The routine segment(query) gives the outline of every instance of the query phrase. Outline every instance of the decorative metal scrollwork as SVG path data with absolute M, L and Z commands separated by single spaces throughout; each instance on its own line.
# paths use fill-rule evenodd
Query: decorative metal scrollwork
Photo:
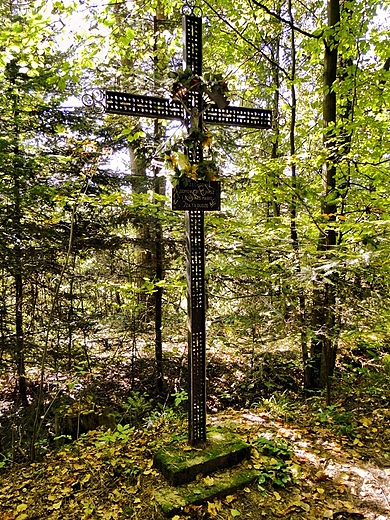
M 92 89 L 86 92 L 82 97 L 82 102 L 84 106 L 91 107 L 95 108 L 102 112 L 106 110 L 105 98 L 105 94 L 103 90 L 96 88 L 97 89 Z
M 183 5 L 182 12 L 183 15 L 187 15 L 199 17 L 202 17 L 202 9 L 198 6 L 196 4 L 196 0 L 186 0 L 185 4 Z

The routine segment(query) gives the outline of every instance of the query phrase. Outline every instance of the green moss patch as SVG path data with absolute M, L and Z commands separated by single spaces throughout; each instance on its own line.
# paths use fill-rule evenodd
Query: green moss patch
M 240 466 L 217 473 L 211 477 L 207 477 L 179 487 L 166 487 L 156 491 L 155 498 L 164 515 L 169 517 L 181 512 L 185 508 L 191 504 L 195 505 L 199 505 L 207 501 L 210 501 L 217 497 L 222 497 L 233 493 L 239 489 L 246 486 L 259 477 L 261 472 L 257 470 L 244 468 Z
M 220 469 L 231 467 L 239 463 L 250 454 L 250 445 L 244 442 L 240 437 L 229 431 L 221 428 L 215 428 L 208 431 L 207 438 L 207 442 L 200 446 L 192 447 L 185 444 L 181 444 L 175 443 L 158 451 L 155 456 L 154 460 L 154 464 L 161 472 L 172 486 L 181 485 L 193 481 L 200 473 L 204 476 Z

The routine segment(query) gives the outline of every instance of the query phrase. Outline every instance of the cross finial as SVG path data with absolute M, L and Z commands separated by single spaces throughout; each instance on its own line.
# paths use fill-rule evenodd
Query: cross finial
M 182 10 L 182 15 L 202 16 L 202 11 L 200 7 L 196 5 L 196 0 L 186 0 L 184 4 Z

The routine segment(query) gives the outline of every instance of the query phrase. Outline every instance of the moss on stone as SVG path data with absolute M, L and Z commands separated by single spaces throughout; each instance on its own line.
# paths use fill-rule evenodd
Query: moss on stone
M 250 446 L 246 443 L 237 435 L 227 430 L 220 428 L 213 428 L 208 431 L 208 438 L 207 442 L 200 446 L 193 447 L 183 444 L 174 443 L 158 451 L 155 456 L 154 461 L 155 466 L 157 467 L 172 485 L 179 485 L 194 480 L 198 474 L 206 475 L 221 468 L 225 468 L 237 464 L 250 454 Z
M 155 499 L 163 513 L 167 516 L 172 516 L 180 512 L 185 507 L 191 504 L 198 505 L 215 498 L 228 495 L 249 484 L 259 477 L 261 472 L 258 470 L 237 467 L 215 474 L 211 479 L 207 478 L 177 487 L 172 487 L 168 486 L 156 492 Z

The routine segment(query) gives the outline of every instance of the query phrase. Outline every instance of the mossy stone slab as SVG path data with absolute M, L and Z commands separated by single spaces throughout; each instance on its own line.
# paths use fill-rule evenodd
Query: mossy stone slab
M 155 492 L 155 499 L 161 510 L 165 516 L 170 517 L 181 512 L 188 506 L 192 504 L 197 505 L 210 501 L 217 497 L 227 496 L 248 485 L 260 476 L 261 471 L 239 467 L 235 467 L 216 474 L 211 477 L 207 477 L 178 487 L 174 487 L 168 486 Z
M 154 458 L 154 464 L 161 472 L 172 486 L 181 485 L 193 481 L 200 473 L 204 476 L 220 469 L 231 467 L 239 463 L 250 454 L 250 445 L 245 442 L 237 435 L 227 430 L 220 428 L 209 429 L 207 436 L 207 442 L 200 446 L 193 447 L 183 444 L 172 444 L 158 451 Z

